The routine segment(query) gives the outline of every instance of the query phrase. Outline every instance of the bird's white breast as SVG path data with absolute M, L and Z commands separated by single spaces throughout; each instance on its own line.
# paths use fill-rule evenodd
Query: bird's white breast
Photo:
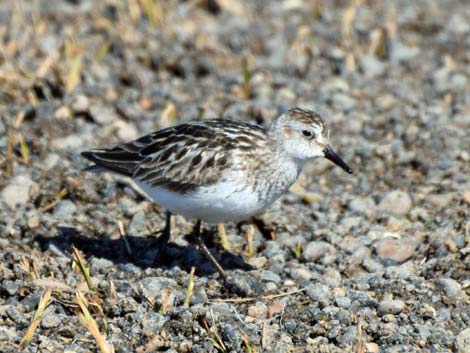
M 232 182 L 221 182 L 208 186 L 199 187 L 196 191 L 193 191 L 186 194 L 181 194 L 159 187 L 150 186 L 136 181 L 137 185 L 152 199 L 157 203 L 165 207 L 173 213 L 182 215 L 189 219 L 200 219 L 205 222 L 213 224 L 231 221 L 239 221 L 247 219 L 263 211 L 269 204 L 260 201 L 257 194 L 252 191 L 251 188 Z
M 152 200 L 168 209 L 173 213 L 182 215 L 189 219 L 199 219 L 207 223 L 215 224 L 233 221 L 238 222 L 249 218 L 262 212 L 284 193 L 295 181 L 302 168 L 303 163 L 300 165 L 289 159 L 275 161 L 269 166 L 260 166 L 254 170 L 250 170 L 250 175 L 245 171 L 234 169 L 228 171 L 220 181 L 210 185 L 199 187 L 193 191 L 182 194 L 160 187 L 151 185 L 135 180 L 135 182 Z

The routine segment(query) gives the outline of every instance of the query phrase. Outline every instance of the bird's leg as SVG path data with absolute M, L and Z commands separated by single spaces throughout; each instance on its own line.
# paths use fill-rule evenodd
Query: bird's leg
M 197 220 L 195 225 L 194 232 L 195 237 L 198 245 L 205 255 L 223 278 L 226 278 L 227 276 L 221 265 L 219 263 L 210 252 L 203 240 L 201 234 L 201 220 Z
M 161 260 L 165 255 L 165 249 L 169 241 L 171 234 L 171 217 L 172 215 L 170 211 L 166 211 L 166 221 L 165 226 L 159 238 L 158 237 L 157 253 L 154 260 L 154 264 L 158 264 Z

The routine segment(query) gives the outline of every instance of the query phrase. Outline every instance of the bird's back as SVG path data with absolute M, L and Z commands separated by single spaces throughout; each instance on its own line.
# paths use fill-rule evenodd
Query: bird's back
M 94 171 L 109 171 L 133 178 L 148 185 L 162 187 L 171 191 L 186 192 L 202 185 L 211 185 L 218 181 L 225 170 L 232 167 L 234 162 L 234 152 L 244 152 L 248 154 L 254 149 L 259 147 L 260 143 L 268 141 L 266 131 L 259 126 L 239 121 L 217 119 L 211 120 L 189 122 L 157 131 L 134 140 L 108 149 L 99 149 L 82 152 L 82 156 L 94 162 L 96 164 L 86 169 Z

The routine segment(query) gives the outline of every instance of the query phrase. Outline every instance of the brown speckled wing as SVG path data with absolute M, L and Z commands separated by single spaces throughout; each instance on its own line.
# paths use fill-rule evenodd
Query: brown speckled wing
M 165 188 L 169 190 L 184 193 L 193 190 L 202 185 L 211 185 L 220 180 L 223 170 L 232 166 L 234 150 L 249 152 L 255 148 L 260 141 L 267 138 L 265 131 L 261 127 L 243 122 L 216 119 L 186 123 L 161 130 L 107 150 L 98 150 L 81 153 L 87 158 L 93 161 L 99 166 L 118 173 L 129 176 L 137 180 L 151 185 Z

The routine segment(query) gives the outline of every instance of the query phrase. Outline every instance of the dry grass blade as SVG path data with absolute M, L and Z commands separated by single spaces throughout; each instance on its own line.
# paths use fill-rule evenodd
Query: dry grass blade
M 223 249 L 227 251 L 231 251 L 230 242 L 229 244 L 228 238 L 226 233 L 225 228 L 223 223 L 219 223 L 218 225 L 217 223 L 217 231 L 219 235 L 222 245 Z
M 244 342 L 245 348 L 247 352 L 248 353 L 256 353 L 256 349 L 252 346 L 248 338 L 245 334 L 242 334 L 242 338 Z
M 249 70 L 248 63 L 248 59 L 249 58 L 245 57 L 242 60 L 243 81 L 242 86 L 243 93 L 246 99 L 249 99 L 251 96 L 251 88 L 250 86 L 251 74 Z
M 127 239 L 127 233 L 125 229 L 125 226 L 122 220 L 120 220 L 119 219 L 118 224 L 119 233 L 124 242 L 126 249 L 129 255 L 132 255 L 132 251 L 129 243 Z
M 342 31 L 343 39 L 347 41 L 351 39 L 352 33 L 352 24 L 356 16 L 357 11 L 358 7 L 362 4 L 362 0 L 351 0 L 349 6 L 343 11 L 342 18 Z
M 94 287 L 91 278 L 89 274 L 89 270 L 83 257 L 78 249 L 73 246 L 72 245 L 72 249 L 74 254 L 74 259 L 73 259 L 78 266 L 80 271 L 85 279 L 86 282 L 89 289 L 89 290 L 94 291 Z
M 30 154 L 28 146 L 22 133 L 20 131 L 18 134 L 18 138 L 20 145 L 20 151 L 23 161 L 26 165 L 29 165 Z
M 4 169 L 6 173 L 6 174 L 11 175 L 12 173 L 13 164 L 14 158 L 13 152 L 14 150 L 14 146 L 16 142 L 15 134 L 14 134 L 10 125 L 6 120 L 6 119 L 2 114 L 2 122 L 5 128 L 7 137 L 7 144 L 5 160 L 5 165 Z
M 140 0 L 140 4 L 142 8 L 142 12 L 144 13 L 148 20 L 151 26 L 155 27 L 158 26 L 161 21 L 162 17 L 162 10 L 161 5 L 158 1 L 158 3 L 153 0 Z
M 162 315 L 166 315 L 169 305 L 169 301 L 171 296 L 172 290 L 171 288 L 168 288 L 165 293 L 165 296 L 164 296 L 162 305 L 161 310 Z
M 172 126 L 176 124 L 176 109 L 175 105 L 171 102 L 169 102 L 166 106 L 164 110 L 161 115 L 161 122 L 162 126 Z
M 46 212 L 55 207 L 56 204 L 60 201 L 67 195 L 68 195 L 68 190 L 66 189 L 61 189 L 57 195 L 55 196 L 53 201 L 47 204 L 41 208 L 41 211 L 42 213 Z
M 253 243 L 254 237 L 254 226 L 250 223 L 247 227 L 246 232 L 245 230 L 244 235 L 246 242 L 246 247 L 245 256 L 249 258 L 253 256 L 255 250 L 254 247 Z
M 102 353 L 113 353 L 114 349 L 113 345 L 107 342 L 105 338 L 101 333 L 96 322 L 90 313 L 88 309 L 88 302 L 83 294 L 79 291 L 76 291 L 76 297 L 77 303 L 80 308 L 80 312 L 77 312 L 77 315 L 80 320 L 89 331 L 95 339 Z
M 190 273 L 188 286 L 186 291 L 186 295 L 184 303 L 184 305 L 187 309 L 188 308 L 190 304 L 190 300 L 193 292 L 194 286 L 194 279 L 195 269 L 194 265 L 191 269 Z
M 213 336 L 214 337 L 208 337 L 208 340 L 213 344 L 216 349 L 222 352 L 227 352 L 227 349 L 224 344 L 219 334 L 218 333 L 213 314 L 212 309 L 210 312 L 212 320 L 212 326 L 209 326 L 209 324 L 205 318 L 206 317 L 201 317 L 201 323 L 204 328 L 207 332 Z
M 48 289 L 41 298 L 39 302 L 38 307 L 35 313 L 34 312 L 33 320 L 27 330 L 25 334 L 20 343 L 20 347 L 24 348 L 30 341 L 32 337 L 44 314 L 45 309 L 50 303 L 50 299 L 52 291 Z
M 74 90 L 74 88 L 80 83 L 81 77 L 80 79 L 82 67 L 82 57 L 80 53 L 73 58 L 71 63 L 70 64 L 69 71 L 66 79 L 65 90 L 68 94 L 69 93 Z

